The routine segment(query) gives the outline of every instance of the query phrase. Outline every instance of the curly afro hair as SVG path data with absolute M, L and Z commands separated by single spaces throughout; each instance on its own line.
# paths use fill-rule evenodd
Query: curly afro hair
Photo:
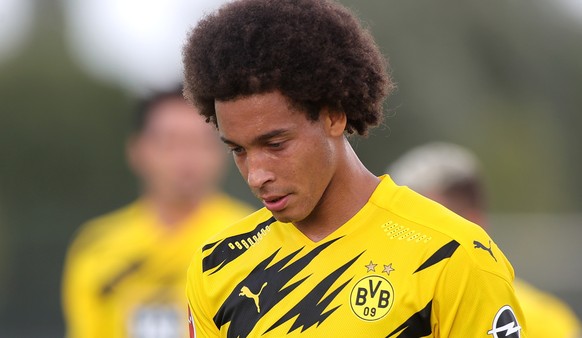
M 387 64 L 369 32 L 361 26 L 356 17 L 344 7 L 330 0 L 241 0 L 226 4 L 216 12 L 204 18 L 190 33 L 183 51 L 185 75 L 185 96 L 200 110 L 201 114 L 216 125 L 215 101 L 226 101 L 255 94 L 279 91 L 288 98 L 292 106 L 302 108 L 311 120 L 318 120 L 321 108 L 326 107 L 332 111 L 345 113 L 347 118 L 346 132 L 366 135 L 369 127 L 378 125 L 382 118 L 382 102 L 394 86 L 387 72 Z

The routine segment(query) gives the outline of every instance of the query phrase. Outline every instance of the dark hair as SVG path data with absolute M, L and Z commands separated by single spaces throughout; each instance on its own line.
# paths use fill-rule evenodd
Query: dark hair
M 215 101 L 228 101 L 236 98 L 278 90 L 289 99 L 292 105 L 304 109 L 312 120 L 318 119 L 321 108 L 328 107 L 331 111 L 344 112 L 347 118 L 346 132 L 365 135 L 369 127 L 379 124 L 382 118 L 382 102 L 394 86 L 387 73 L 387 64 L 370 34 L 359 23 L 356 17 L 344 7 L 330 0 L 242 0 L 226 4 L 216 12 L 204 18 L 189 34 L 183 53 L 185 73 L 185 96 L 199 109 L 201 114 L 216 125 Z
M 177 84 L 174 88 L 164 91 L 156 91 L 138 101 L 136 107 L 133 118 L 133 132 L 139 133 L 143 131 L 149 120 L 151 113 L 158 104 L 164 101 L 172 99 L 184 99 L 183 92 L 183 86 Z

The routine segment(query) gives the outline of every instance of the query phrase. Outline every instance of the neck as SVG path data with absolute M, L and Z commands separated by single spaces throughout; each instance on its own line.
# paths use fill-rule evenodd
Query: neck
M 175 199 L 159 196 L 152 194 L 146 194 L 144 199 L 149 206 L 153 211 L 159 221 L 159 224 L 168 229 L 175 229 L 197 209 L 199 204 L 199 199 Z
M 320 241 L 339 228 L 356 214 L 368 201 L 373 192 L 379 184 L 379 179 L 368 170 L 361 162 L 355 153 L 348 141 L 344 139 L 344 145 L 341 150 L 344 153 L 335 173 L 324 193 L 320 201 L 312 213 L 306 219 L 293 223 L 302 233 L 315 242 Z

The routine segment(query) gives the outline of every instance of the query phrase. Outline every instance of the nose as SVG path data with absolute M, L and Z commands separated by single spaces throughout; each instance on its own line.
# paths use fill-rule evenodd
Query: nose
M 262 159 L 260 155 L 254 155 L 249 154 L 246 165 L 247 165 L 247 182 L 250 188 L 254 190 L 259 189 L 269 182 L 274 180 L 274 176 L 272 172 L 267 168 L 265 159 Z
M 264 186 L 267 182 L 272 181 L 272 174 L 265 170 L 260 168 L 254 169 L 249 168 L 247 178 L 247 182 L 250 188 L 254 190 L 259 189 Z

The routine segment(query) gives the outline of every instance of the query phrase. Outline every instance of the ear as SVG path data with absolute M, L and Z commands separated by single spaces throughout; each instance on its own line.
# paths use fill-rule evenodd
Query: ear
M 339 112 L 331 111 L 326 107 L 321 109 L 320 118 L 323 120 L 326 131 L 330 136 L 334 137 L 338 137 L 343 136 L 347 123 L 347 115 L 343 112 Z

